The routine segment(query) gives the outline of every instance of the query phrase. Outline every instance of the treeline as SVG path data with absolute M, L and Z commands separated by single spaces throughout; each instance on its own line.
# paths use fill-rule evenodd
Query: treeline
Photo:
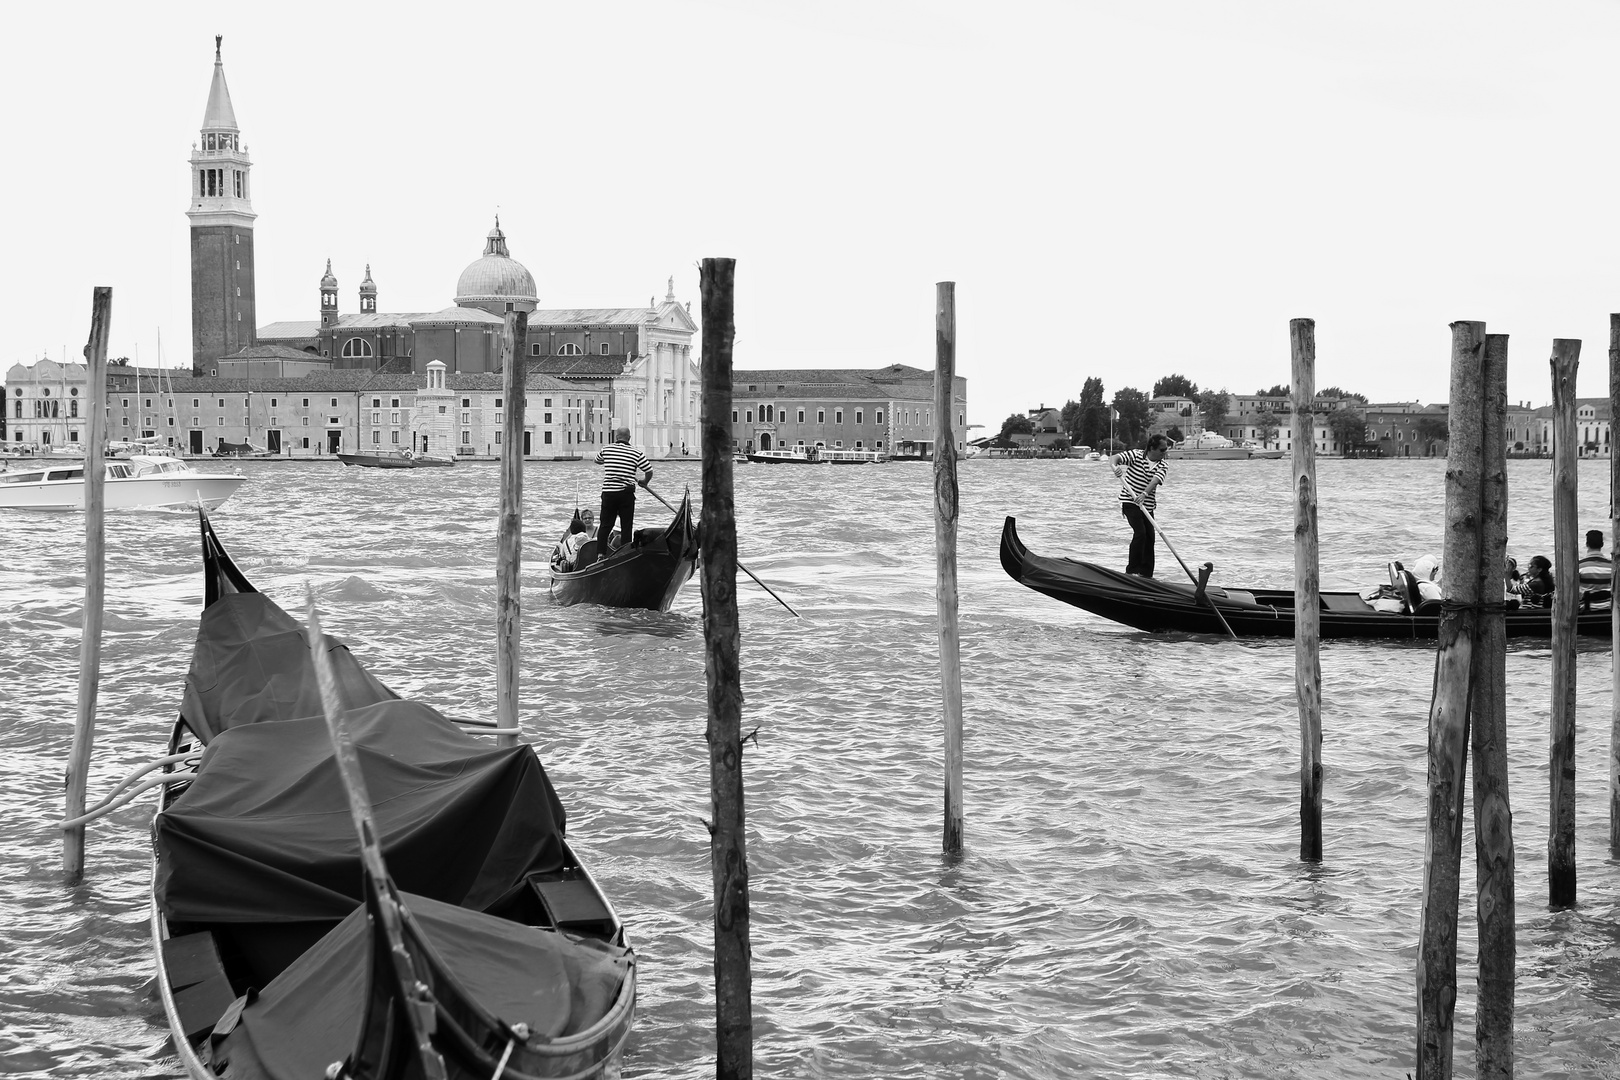
M 1225 388 L 1203 391 L 1185 375 L 1171 374 L 1156 380 L 1149 394 L 1130 386 L 1119 390 L 1109 400 L 1100 377 L 1086 378 L 1078 401 L 1070 400 L 1060 409 L 1060 430 L 1072 445 L 1087 445 L 1110 453 L 1142 444 L 1152 424 L 1151 398 L 1171 396 L 1187 399 L 1180 412 L 1181 421 L 1171 425 L 1167 434 L 1178 442 L 1189 431 L 1203 430 L 1220 431 L 1227 423 L 1231 408 L 1231 393 Z M 1338 403 L 1322 420 L 1344 448 L 1368 442 L 1364 413 L 1358 407 L 1368 404 L 1365 395 L 1329 386 L 1315 396 Z M 1262 443 L 1275 443 L 1288 408 L 1289 385 L 1275 385 L 1255 391 L 1257 397 L 1277 399 L 1281 409 L 1264 408 L 1255 414 L 1251 425 Z M 1005 420 L 995 445 L 1010 446 L 1013 434 L 1035 434 L 1033 418 L 1014 414 Z M 1423 416 L 1416 423 L 1424 438 L 1443 439 L 1446 435 L 1445 419 L 1439 416 Z

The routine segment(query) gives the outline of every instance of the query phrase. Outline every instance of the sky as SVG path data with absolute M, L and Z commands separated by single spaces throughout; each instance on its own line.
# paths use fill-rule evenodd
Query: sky
M 56 4 L 10 13 L 0 76 L 4 209 L 0 216 L 0 366 L 83 355 L 94 285 L 114 287 L 111 355 L 189 364 L 188 160 L 207 103 L 216 34 L 252 171 L 259 323 L 318 317 L 318 281 L 331 258 L 344 313 L 358 311 L 357 287 L 369 262 L 383 312 L 445 308 L 498 212 L 512 254 L 535 275 L 542 308 L 637 306 L 668 288 L 699 311 L 698 265 L 705 256 L 737 259 L 735 367 L 874 367 L 896 362 L 933 368 L 936 282 L 955 282 L 958 374 L 968 378 L 969 422 L 997 430 L 1005 416 L 1078 398 L 1087 377 L 1101 378 L 1107 395 L 1181 373 L 1203 388 L 1248 393 L 1290 380 L 1289 319 L 1316 319 L 1316 387 L 1338 386 L 1377 401 L 1446 401 L 1451 321 L 1475 318 L 1510 337 L 1509 398 L 1547 404 L 1552 339 L 1582 339 L 1581 396 L 1607 396 L 1608 313 L 1620 310 L 1616 126 L 1620 4 L 1354 3 L 823 0 L 814 4 L 694 0 L 540 3 Z

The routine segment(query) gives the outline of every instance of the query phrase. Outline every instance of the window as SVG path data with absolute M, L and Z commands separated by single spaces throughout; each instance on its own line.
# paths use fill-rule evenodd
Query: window
M 606 342 L 599 345 L 599 353 L 604 356 L 609 355 L 609 346 Z
M 270 398 L 270 406 L 273 408 L 277 407 L 278 403 L 277 398 Z
M 390 408 L 396 409 L 400 407 L 400 398 L 390 398 Z
M 496 425 L 500 425 L 504 423 L 503 418 L 503 414 L 500 412 L 496 412 L 494 418 L 494 422 Z
M 843 424 L 843 408 L 835 409 L 835 423 L 839 424 Z
M 503 407 L 503 399 L 498 397 L 494 401 L 494 408 L 498 410 Z
M 806 413 L 804 409 L 797 409 L 797 422 L 801 424 L 805 422 Z
M 309 426 L 309 416 L 305 416 L 301 418 L 302 426 Z M 307 438 L 305 442 L 307 448 Z
M 774 422 L 774 407 L 771 405 L 764 405 L 761 409 L 761 422 Z
M 380 438 L 381 432 L 377 430 L 373 430 L 371 433 L 371 441 L 374 446 L 380 444 Z
M 463 409 L 467 409 L 471 407 L 471 398 L 463 398 L 461 404 Z
M 822 425 L 825 421 L 825 409 L 817 409 L 817 423 Z
M 884 442 L 881 440 L 877 440 L 874 444 L 875 449 L 881 451 L 884 447 Z
M 863 423 L 863 410 L 857 408 L 854 415 L 854 422 L 858 425 Z
M 380 424 L 381 412 L 373 412 L 371 415 L 371 423 L 374 425 Z
M 531 356 L 537 357 L 541 355 L 541 347 L 539 343 L 531 343 Z
M 397 445 L 399 442 L 399 437 L 400 433 L 396 430 L 390 432 L 391 443 Z
M 439 415 L 447 415 L 447 405 L 439 405 L 437 410 Z
M 308 408 L 310 404 L 310 399 L 306 397 L 302 399 L 302 407 Z
M 200 407 L 200 400 L 195 398 L 194 397 L 192 407 L 195 409 Z M 127 399 L 124 403 L 127 408 Z
M 754 413 L 751 409 L 746 411 L 746 423 L 753 423 Z
M 731 412 L 731 422 L 735 424 L 739 419 L 739 415 L 738 410 L 734 409 Z M 800 418 L 802 423 L 803 415 L 802 417 L 802 410 Z
M 380 408 L 381 400 L 380 398 L 373 398 L 371 406 L 374 410 Z
M 465 411 L 461 413 L 461 423 L 465 425 L 470 423 L 471 412 Z
M 863 441 L 858 439 L 854 443 L 854 448 L 858 450 L 863 448 Z
M 338 405 L 338 398 L 334 397 L 330 399 L 330 403 L 331 407 L 336 408 Z
M 544 398 L 543 401 L 543 406 L 548 409 L 552 407 L 552 398 Z M 527 404 L 527 399 L 525 399 L 525 403 Z
M 561 356 L 578 356 L 583 354 L 582 348 L 576 343 L 569 342 L 561 345 L 558 349 L 556 355 Z
M 548 430 L 543 433 L 543 443 L 547 444 L 551 444 L 553 440 L 553 433 Z
M 218 417 L 217 420 L 217 426 L 224 426 L 225 422 L 224 417 Z
M 464 430 L 461 433 L 461 441 L 463 445 L 470 445 L 470 431 Z
M 543 414 L 543 422 L 547 424 L 552 423 L 552 415 L 549 411 Z

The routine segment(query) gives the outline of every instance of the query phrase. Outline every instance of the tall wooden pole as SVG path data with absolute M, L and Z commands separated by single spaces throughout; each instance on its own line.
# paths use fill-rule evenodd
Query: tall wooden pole
M 106 359 L 110 327 L 112 288 L 95 286 L 93 293 L 92 325 L 86 349 L 88 410 L 84 478 L 86 549 L 85 601 L 83 609 L 77 713 L 66 778 L 65 821 L 77 818 L 85 812 L 89 764 L 92 751 L 97 700 L 105 593 L 104 480 L 104 451 L 106 415 Z M 63 877 L 70 886 L 82 880 L 85 849 L 83 824 L 66 828 L 63 835 Z
M 1576 681 L 1575 654 L 1578 595 L 1578 561 L 1576 381 L 1581 341 L 1555 338 L 1550 362 L 1553 388 L 1553 481 L 1554 581 L 1552 624 L 1552 704 L 1550 742 L 1550 800 L 1548 853 L 1549 905 L 1555 908 L 1573 906 L 1576 900 L 1575 825 L 1575 793 Z
M 718 1080 L 747 1080 L 752 1077 L 751 951 L 741 734 L 740 634 L 736 598 L 737 547 L 734 509 L 731 411 L 735 259 L 708 258 L 701 263 L 702 351 L 702 537 L 701 566 L 708 714 L 706 737 L 710 752 L 712 819 L 710 827 L 714 910 Z
M 1610 555 L 1614 565 L 1620 565 L 1620 314 L 1610 314 L 1610 369 L 1611 434 L 1609 443 L 1610 465 Z M 1609 751 L 1609 816 L 1611 857 L 1620 858 L 1620 649 L 1611 648 L 1611 733 Z M 1620 603 L 1611 603 L 1611 642 L 1620 642 Z M 1612 580 L 1611 588 L 1620 587 L 1620 580 Z
M 500 362 L 504 377 L 504 412 L 497 564 L 497 725 L 507 732 L 497 736 L 497 745 L 508 746 L 517 744 L 521 722 L 519 710 L 519 676 L 521 629 L 521 585 L 523 437 L 525 420 L 526 388 L 524 349 L 527 325 L 527 312 L 506 312 L 500 344 Z
M 1297 318 L 1290 321 L 1295 575 L 1295 646 L 1296 696 L 1300 727 L 1300 858 L 1305 861 L 1321 861 L 1323 853 L 1322 828 L 1323 799 L 1318 530 L 1313 418 L 1315 345 L 1313 319 Z
M 961 689 L 956 556 L 959 490 L 953 425 L 956 322 L 954 282 L 936 283 L 936 329 L 934 494 L 936 547 L 936 592 L 943 706 L 945 774 L 943 826 L 943 852 L 953 855 L 962 853 L 963 835 L 962 776 L 963 710 Z
M 1479 644 L 1474 658 L 1471 734 L 1474 775 L 1473 796 L 1476 844 L 1478 963 L 1476 1018 L 1476 1076 L 1483 1080 L 1509 1080 L 1514 1074 L 1515 921 L 1514 852 L 1507 763 L 1505 613 L 1502 608 L 1507 542 L 1508 483 L 1505 465 L 1508 335 L 1486 334 L 1482 386 L 1482 456 Z
M 1444 546 L 1442 557 L 1449 602 L 1440 616 L 1433 694 L 1428 724 L 1426 845 L 1417 981 L 1418 1080 L 1445 1080 L 1452 1075 L 1458 907 L 1466 769 L 1469 746 L 1469 711 L 1480 594 L 1481 433 L 1483 420 L 1481 373 L 1484 361 L 1485 323 L 1453 322 Z

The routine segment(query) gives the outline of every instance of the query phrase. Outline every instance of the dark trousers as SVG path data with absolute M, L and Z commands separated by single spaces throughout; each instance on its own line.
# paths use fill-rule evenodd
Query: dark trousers
M 601 496 L 598 533 L 599 545 L 598 556 L 605 556 L 608 552 L 607 545 L 615 520 L 620 523 L 621 545 L 628 545 L 633 537 L 633 526 L 635 506 L 635 491 L 634 487 L 615 491 L 604 491 Z
M 1133 535 L 1129 548 L 1127 573 L 1149 577 L 1153 576 L 1155 557 L 1155 532 L 1149 514 L 1136 503 L 1121 501 L 1122 514 L 1132 527 Z

